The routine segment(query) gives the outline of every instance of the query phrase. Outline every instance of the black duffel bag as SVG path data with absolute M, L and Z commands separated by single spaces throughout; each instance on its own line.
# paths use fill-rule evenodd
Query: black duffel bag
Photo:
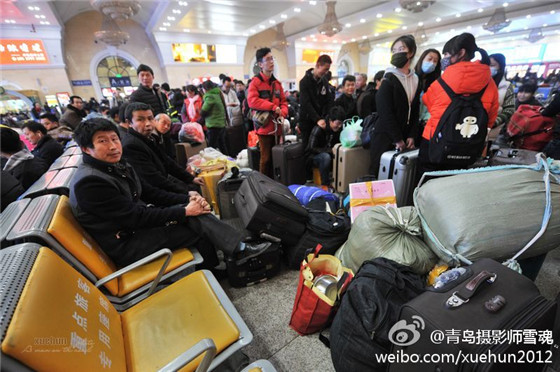
M 343 213 L 334 214 L 326 211 L 316 210 L 309 210 L 308 215 L 309 219 L 307 223 L 305 232 L 295 246 L 288 247 L 286 256 L 288 261 L 288 267 L 295 269 L 299 269 L 301 263 L 305 256 L 308 249 L 313 248 L 320 244 L 323 246 L 320 254 L 329 254 L 333 255 L 347 240 L 351 227 L 351 222 L 349 217 Z

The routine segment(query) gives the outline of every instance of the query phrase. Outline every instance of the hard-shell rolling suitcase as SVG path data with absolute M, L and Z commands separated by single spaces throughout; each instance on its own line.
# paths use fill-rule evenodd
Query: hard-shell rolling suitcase
M 291 246 L 296 244 L 304 232 L 308 216 L 307 211 L 285 185 L 281 184 L 258 172 L 250 173 L 239 189 L 234 198 L 235 207 L 247 230 L 254 232 L 258 235 L 267 234 L 281 239 L 283 245 Z
M 397 204 L 399 207 L 413 205 L 413 194 L 416 184 L 416 169 L 418 162 L 419 149 L 404 152 L 390 151 L 383 153 L 380 162 L 378 180 L 392 179 L 396 193 Z
M 254 170 L 259 171 L 260 169 L 260 148 L 256 146 L 254 147 L 248 147 L 248 153 L 249 167 Z
M 244 129 L 242 125 L 236 126 L 228 126 L 226 129 L 226 143 L 229 156 L 236 158 L 240 151 L 246 148 L 246 137 Z
M 370 151 L 361 147 L 347 148 L 342 146 L 341 144 L 336 144 L 333 149 L 335 156 L 333 167 L 333 174 L 335 182 L 335 190 L 341 193 L 348 191 L 348 185 L 356 179 L 364 176 L 368 174 L 368 170 L 370 163 Z
M 304 148 L 302 142 L 285 142 L 285 143 L 277 145 L 272 148 L 272 159 L 274 179 L 279 182 L 285 185 L 298 184 L 304 184 L 306 180 L 305 167 Z
M 521 164 L 528 165 L 533 164 L 537 162 L 536 156 L 538 152 L 529 150 L 508 148 L 500 148 L 493 153 L 490 157 L 488 161 L 489 166 L 507 165 L 514 164 Z
M 226 174 L 218 183 L 217 187 L 218 199 L 218 205 L 220 213 L 220 217 L 222 220 L 229 219 L 238 218 L 238 214 L 234 202 L 234 197 L 243 182 L 246 178 L 248 174 L 253 171 L 246 169 L 240 170 L 234 166 L 231 172 Z
M 546 365 L 544 361 L 552 362 L 552 332 L 556 315 L 557 303 L 544 298 L 534 283 L 526 277 L 491 259 L 482 259 L 467 268 L 467 272 L 457 279 L 436 290 L 431 287 L 425 292 L 407 303 L 401 308 L 399 320 L 388 333 L 394 345 L 392 353 L 400 354 L 402 360 L 413 355 L 454 355 L 453 359 L 439 359 L 429 358 L 422 366 L 422 371 L 454 371 L 542 371 Z M 405 372 L 418 370 L 418 365 L 413 363 L 392 363 L 389 371 Z
M 234 257 L 230 257 L 226 258 L 227 271 L 228 275 L 228 282 L 234 287 L 244 287 L 262 282 L 276 275 L 279 271 L 281 267 L 281 261 L 282 251 L 279 243 L 269 242 L 270 246 L 264 250 L 256 254 L 252 254 L 248 252 L 237 252 Z M 253 244 L 259 243 L 258 241 L 251 243 Z M 266 243 L 266 240 L 261 241 Z

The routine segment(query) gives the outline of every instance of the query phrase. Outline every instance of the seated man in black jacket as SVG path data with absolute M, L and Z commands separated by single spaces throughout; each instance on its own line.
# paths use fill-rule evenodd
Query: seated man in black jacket
M 41 124 L 30 120 L 23 125 L 22 128 L 23 133 L 29 142 L 36 146 L 31 152 L 33 155 L 42 159 L 50 166 L 64 151 L 62 146 L 53 138 L 47 134 L 47 129 Z
M 355 76 L 350 75 L 346 75 L 343 79 L 342 85 L 343 89 L 343 94 L 338 98 L 334 102 L 335 106 L 339 106 L 343 108 L 345 112 L 345 119 L 350 119 L 354 116 L 358 116 L 357 108 L 357 104 L 356 100 L 353 96 L 355 90 L 355 86 L 356 80 Z
M 170 192 L 183 193 L 190 191 L 198 191 L 203 182 L 201 178 L 194 177 L 170 158 L 157 144 L 152 136 L 155 125 L 155 118 L 149 105 L 138 102 L 128 104 L 126 111 L 126 120 L 131 124 L 128 133 L 122 138 L 123 155 L 128 162 L 133 166 L 135 170 L 142 179 L 153 186 Z
M 204 267 L 212 268 L 219 264 L 215 250 L 221 250 L 226 254 L 245 249 L 262 248 L 262 246 L 252 247 L 241 242 L 241 236 L 239 232 L 210 214 L 210 208 L 207 202 L 197 193 L 182 194 L 172 193 L 153 187 L 138 177 L 134 169 L 121 157 L 122 149 L 118 129 L 109 120 L 102 118 L 95 118 L 80 124 L 75 133 L 75 139 L 83 152 L 83 160 L 72 180 L 70 188 L 70 204 L 77 220 L 117 265 L 122 266 L 130 264 L 163 248 L 177 249 L 184 247 L 196 247 L 204 259 Z
M 328 125 L 323 129 L 319 126 L 315 126 L 311 133 L 306 151 L 307 167 L 318 167 L 321 175 L 321 185 L 330 186 L 330 172 L 332 168 L 332 159 L 334 158 L 333 149 L 334 145 L 340 142 L 340 130 L 345 117 L 345 111 L 339 106 L 334 106 L 329 111 L 327 118 Z
M 48 166 L 43 159 L 36 157 L 28 150 L 20 139 L 19 134 L 12 129 L 4 126 L 0 126 L 0 146 L 1 164 L 2 170 L 8 172 L 20 182 L 24 189 L 28 188 L 47 171 Z

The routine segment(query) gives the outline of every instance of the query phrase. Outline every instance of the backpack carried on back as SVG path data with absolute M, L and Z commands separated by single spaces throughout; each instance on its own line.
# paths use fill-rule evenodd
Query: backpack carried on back
M 408 267 L 384 258 L 377 258 L 363 263 L 355 277 L 348 287 L 330 329 L 330 345 L 332 362 L 337 372 L 369 371 L 373 372 L 386 370 L 388 364 L 377 361 L 375 354 L 389 354 L 392 345 L 389 331 L 398 320 L 401 306 L 424 292 L 424 281 L 421 275 L 416 274 Z
M 488 115 L 480 99 L 485 91 L 487 86 L 477 93 L 471 94 L 456 94 L 441 77 L 437 80 L 452 101 L 443 114 L 430 141 L 429 150 L 429 159 L 431 163 L 464 166 L 473 164 L 482 153 L 486 141 L 488 121 Z

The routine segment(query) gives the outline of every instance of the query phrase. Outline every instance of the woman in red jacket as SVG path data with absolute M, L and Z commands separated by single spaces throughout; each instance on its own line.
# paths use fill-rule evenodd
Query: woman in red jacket
M 284 118 L 288 115 L 288 106 L 281 83 L 273 76 L 274 64 L 274 59 L 270 48 L 261 48 L 256 51 L 256 59 L 262 71 L 252 79 L 248 89 L 248 94 L 247 99 L 249 108 L 258 111 L 266 111 L 270 112 L 269 117 L 265 124 L 259 127 L 255 124 L 256 132 L 259 138 L 260 150 L 261 154 L 260 161 L 260 172 L 272 178 L 272 147 L 278 142 L 278 138 L 282 133 L 282 124 L 276 124 L 275 121 L 282 123 Z
M 448 66 L 441 78 L 456 94 L 474 94 L 486 88 L 480 100 L 488 116 L 488 128 L 492 127 L 496 119 L 499 105 L 498 90 L 491 76 L 488 53 L 477 46 L 473 35 L 469 33 L 464 33 L 449 41 L 450 55 L 442 58 L 442 66 Z M 434 170 L 457 169 L 456 165 L 430 163 L 429 150 L 430 141 L 439 123 L 442 116 L 452 101 L 437 79 L 423 96 L 423 102 L 426 106 L 431 116 L 427 122 L 423 132 L 419 156 L 421 173 Z M 481 54 L 482 60 L 471 62 L 477 51 Z

